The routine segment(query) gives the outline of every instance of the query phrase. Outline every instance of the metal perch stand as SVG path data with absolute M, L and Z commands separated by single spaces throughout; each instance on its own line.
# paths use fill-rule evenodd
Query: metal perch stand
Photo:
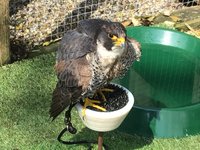
M 103 144 L 103 132 L 98 132 L 98 150 L 102 150 Z

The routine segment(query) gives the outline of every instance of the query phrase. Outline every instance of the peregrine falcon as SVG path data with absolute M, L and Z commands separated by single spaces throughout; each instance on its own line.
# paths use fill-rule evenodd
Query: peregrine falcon
M 132 64 L 133 61 L 139 59 L 140 55 L 140 46 L 138 42 L 133 39 L 129 39 L 126 34 L 126 30 L 124 26 L 117 22 L 113 22 L 105 20 L 97 19 L 89 19 L 80 21 L 76 29 L 68 31 L 63 37 L 61 41 L 57 52 L 55 69 L 57 74 L 58 81 L 55 89 L 53 92 L 52 101 L 50 111 L 50 117 L 54 119 L 65 109 L 71 109 L 78 102 L 82 99 L 92 96 L 95 92 L 113 79 L 124 75 L 127 70 Z

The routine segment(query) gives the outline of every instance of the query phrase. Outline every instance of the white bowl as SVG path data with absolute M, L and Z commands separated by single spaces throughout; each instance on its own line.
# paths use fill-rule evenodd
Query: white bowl
M 127 89 L 117 84 L 115 84 L 126 91 L 128 97 L 128 101 L 126 105 L 122 108 L 118 110 L 109 112 L 100 112 L 89 109 L 86 108 L 85 115 L 84 119 L 83 120 L 82 113 L 83 106 L 79 103 L 75 106 L 83 123 L 89 128 L 96 131 L 103 132 L 110 131 L 115 129 L 118 128 L 125 118 L 129 112 L 132 108 L 134 103 L 134 98 L 132 93 Z

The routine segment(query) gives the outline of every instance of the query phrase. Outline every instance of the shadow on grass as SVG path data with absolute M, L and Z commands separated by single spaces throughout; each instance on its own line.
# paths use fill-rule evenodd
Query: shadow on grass
M 153 138 L 148 138 L 135 135 L 134 136 L 120 132 L 116 130 L 112 131 L 103 133 L 103 140 L 108 150 L 120 150 L 124 149 L 129 150 L 141 148 L 152 143 Z M 85 127 L 71 138 L 66 138 L 67 135 L 71 133 L 67 132 L 66 132 L 63 137 L 62 140 L 68 142 L 74 142 L 74 143 L 82 141 L 86 141 L 86 142 L 81 144 L 77 143 L 72 145 L 82 145 L 87 149 L 97 148 L 98 147 L 97 140 L 98 136 L 98 132 L 91 130 Z M 69 144 L 63 144 L 62 142 L 62 144 L 67 146 Z M 93 143 L 96 142 L 96 144 Z

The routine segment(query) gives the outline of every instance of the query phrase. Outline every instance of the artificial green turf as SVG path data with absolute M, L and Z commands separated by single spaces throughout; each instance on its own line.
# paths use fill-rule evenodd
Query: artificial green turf
M 59 143 L 56 139 L 58 134 L 64 127 L 63 120 L 64 116 L 63 112 L 55 121 L 51 122 L 48 112 L 51 100 L 51 94 L 56 82 L 56 78 L 53 67 L 55 60 L 55 53 L 50 53 L 52 54 L 42 55 L 33 59 L 21 61 L 10 65 L 4 66 L 0 68 L 0 150 L 64 150 L 68 149 L 77 150 L 88 149 L 88 145 L 64 145 Z M 178 149 L 182 150 L 191 149 L 191 150 L 200 149 L 200 135 L 177 139 L 153 139 L 137 136 L 128 135 L 117 131 L 113 131 L 104 134 L 104 143 L 108 145 L 111 150 L 121 150 L 142 149 L 144 150 L 149 149 L 156 150 L 167 149 L 165 150 L 174 149 Z M 89 140 L 95 140 L 97 137 L 97 133 L 84 127 L 75 110 L 73 110 L 72 115 L 73 116 L 72 121 L 79 132 L 75 135 L 71 135 L 69 134 L 65 135 L 65 139 L 72 140 L 80 140 L 84 139 Z M 93 149 L 97 149 L 97 145 L 93 145 Z

